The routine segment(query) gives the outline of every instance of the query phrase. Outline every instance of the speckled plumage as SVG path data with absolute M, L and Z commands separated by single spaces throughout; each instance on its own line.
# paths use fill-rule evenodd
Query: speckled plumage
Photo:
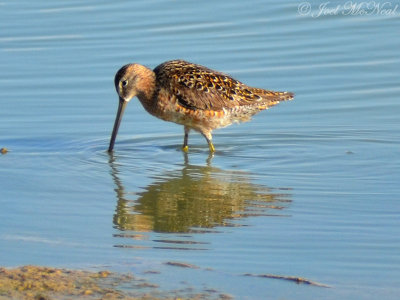
M 117 73 L 115 77 L 115 86 L 120 98 L 120 103 L 109 150 L 113 149 L 114 142 L 125 105 L 132 97 L 137 96 L 144 107 L 149 113 L 164 120 L 184 125 L 185 129 L 185 136 L 183 150 L 188 151 L 188 132 L 193 129 L 203 134 L 209 144 L 210 152 L 214 151 L 211 134 L 212 130 L 230 125 L 234 122 L 249 121 L 254 114 L 277 104 L 281 101 L 293 99 L 293 93 L 287 92 L 278 92 L 250 87 L 227 75 L 204 67 L 181 60 L 172 60 L 159 65 L 153 71 L 148 68 L 138 64 L 131 64 L 123 66 Z

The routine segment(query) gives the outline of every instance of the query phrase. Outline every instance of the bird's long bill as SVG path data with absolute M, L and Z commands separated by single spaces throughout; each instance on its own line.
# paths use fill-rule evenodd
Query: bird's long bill
M 124 100 L 121 98 L 119 98 L 119 104 L 117 113 L 113 129 L 112 133 L 108 150 L 110 152 L 113 150 L 114 146 L 114 145 L 118 131 L 123 115 L 126 105 L 128 102 Z

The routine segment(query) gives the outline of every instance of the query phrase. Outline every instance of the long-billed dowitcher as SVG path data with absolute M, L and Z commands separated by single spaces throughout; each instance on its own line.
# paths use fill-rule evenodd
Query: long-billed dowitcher
M 184 125 L 184 141 L 182 150 L 188 152 L 188 134 L 191 129 L 200 132 L 208 142 L 210 152 L 216 151 L 212 142 L 212 130 L 227 126 L 235 122 L 249 121 L 254 114 L 277 104 L 281 101 L 293 99 L 293 92 L 279 92 L 250 87 L 227 75 L 199 65 L 180 60 L 172 60 L 161 64 L 153 70 L 136 63 L 123 66 L 116 74 L 114 80 L 116 90 L 119 96 L 119 105 L 108 151 L 112 151 L 126 104 L 136 95 L 147 112 L 163 120 Z

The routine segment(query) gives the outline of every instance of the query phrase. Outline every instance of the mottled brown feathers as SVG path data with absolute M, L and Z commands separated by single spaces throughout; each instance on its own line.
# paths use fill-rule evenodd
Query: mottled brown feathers
M 252 88 L 225 74 L 209 69 L 205 67 L 179 60 L 165 62 L 154 69 L 156 76 L 157 85 L 161 88 L 169 90 L 178 100 L 181 105 L 187 108 L 195 110 L 217 110 L 233 108 L 240 106 L 254 106 L 260 109 L 264 109 L 277 104 L 281 101 L 293 99 L 293 94 L 288 92 L 277 92 L 256 88 Z

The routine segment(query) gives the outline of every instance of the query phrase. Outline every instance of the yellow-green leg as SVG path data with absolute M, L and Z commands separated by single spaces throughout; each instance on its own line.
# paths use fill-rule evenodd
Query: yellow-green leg
M 209 144 L 209 149 L 210 153 L 214 153 L 215 152 L 215 148 L 212 142 L 210 140 L 208 144 Z
M 215 152 L 215 148 L 212 142 L 212 137 L 211 132 L 202 132 L 202 134 L 205 138 L 206 139 L 209 146 L 209 149 L 210 153 L 214 153 Z

